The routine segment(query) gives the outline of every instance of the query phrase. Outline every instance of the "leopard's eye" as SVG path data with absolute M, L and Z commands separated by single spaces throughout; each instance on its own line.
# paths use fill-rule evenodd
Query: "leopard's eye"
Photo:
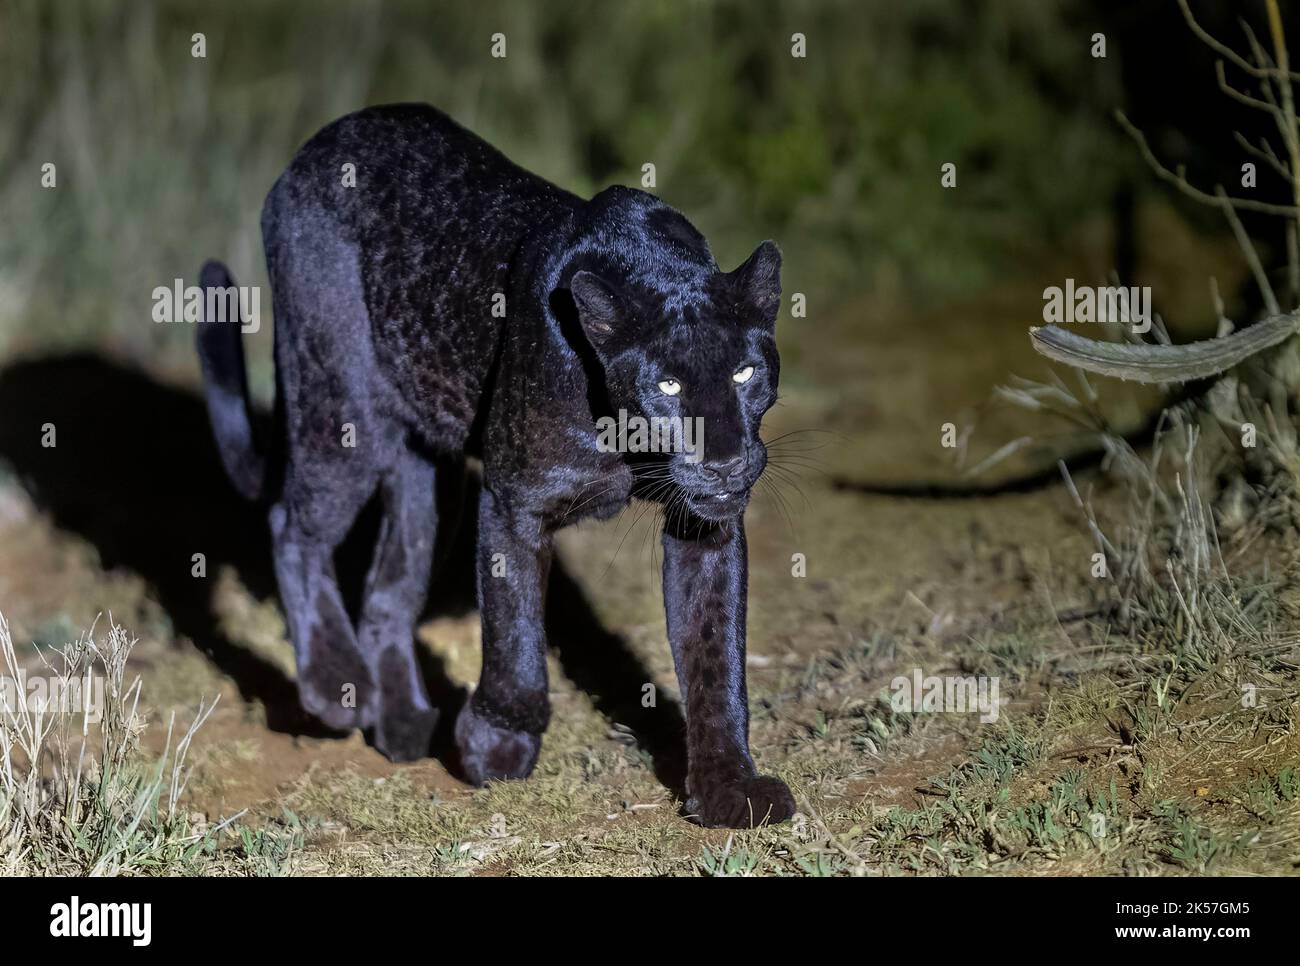
M 748 381 L 754 374 L 754 367 L 752 365 L 744 367 L 733 374 L 732 378 L 735 383 L 742 384 Z
M 680 392 L 682 387 L 678 380 L 671 378 L 667 378 L 658 382 L 658 388 L 666 395 L 676 395 Z

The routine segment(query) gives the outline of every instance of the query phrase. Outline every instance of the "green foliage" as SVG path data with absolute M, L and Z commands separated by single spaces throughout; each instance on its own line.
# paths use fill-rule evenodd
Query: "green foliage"
M 994 6 L 935 0 L 904 5 L 863 4 L 855 0 L 537 5 L 526 0 L 436 5 L 420 2 L 323 6 L 313 0 L 274 0 L 249 9 L 186 1 L 90 4 L 30 0 L 8 5 L 0 41 L 0 83 L 6 91 L 0 162 L 10 175 L 0 193 L 7 226 L 0 247 L 0 351 L 107 342 L 130 354 L 191 366 L 188 327 L 150 321 L 151 291 L 179 277 L 192 281 L 203 258 L 221 255 L 244 285 L 264 280 L 257 223 L 261 200 L 298 145 L 328 120 L 368 104 L 402 100 L 433 101 L 537 173 L 585 194 L 612 182 L 639 184 L 642 163 L 656 163 L 659 194 L 689 212 L 713 240 L 721 263 L 733 265 L 762 237 L 777 237 L 785 247 L 792 277 L 846 296 L 886 260 L 923 292 L 951 292 L 987 279 L 1017 237 L 1040 237 L 1105 200 L 1128 153 L 1117 149 L 1104 110 L 1064 110 L 1049 101 L 1038 79 L 1049 68 L 1059 86 L 1095 89 L 1110 67 L 1089 57 L 1068 17 L 1075 4 L 1015 0 Z M 959 190 L 939 188 L 939 166 L 958 164 Z M 42 163 L 57 163 L 58 188 L 39 188 Z M 508 40 L 506 59 L 490 57 L 491 36 L 500 30 Z M 207 58 L 191 57 L 191 36 L 206 34 Z M 807 57 L 791 57 L 793 33 L 807 35 Z M 270 373 L 260 362 L 254 383 L 268 387 Z
M 750 877 L 761 873 L 763 864 L 763 856 L 734 843 L 734 837 L 730 836 L 721 850 L 716 851 L 707 846 L 702 848 L 697 864 L 703 874 L 714 877 Z

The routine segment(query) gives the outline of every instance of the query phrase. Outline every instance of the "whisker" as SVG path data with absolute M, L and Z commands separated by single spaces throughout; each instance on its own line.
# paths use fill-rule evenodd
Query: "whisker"
M 634 519 L 627 529 L 615 550 L 614 553 L 602 574 L 601 580 L 605 580 L 613 566 L 622 547 L 625 543 L 628 537 L 649 509 L 655 506 L 651 503 L 646 503 Z
M 792 542 L 797 539 L 793 521 L 788 507 L 784 498 L 771 480 L 759 479 L 764 485 L 763 494 L 769 498 L 785 518 Z
M 835 431 L 806 429 L 787 432 L 762 442 L 767 449 L 788 454 L 805 454 L 821 450 L 835 441 L 848 442 L 848 437 Z M 809 439 L 808 436 L 821 436 L 832 437 L 827 439 Z

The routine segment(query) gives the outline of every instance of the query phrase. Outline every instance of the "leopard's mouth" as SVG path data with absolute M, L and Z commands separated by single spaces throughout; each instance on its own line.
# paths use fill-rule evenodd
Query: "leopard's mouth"
M 691 512 L 702 518 L 713 521 L 732 519 L 746 506 L 750 493 L 749 488 L 732 491 L 727 490 L 687 493 L 686 503 Z

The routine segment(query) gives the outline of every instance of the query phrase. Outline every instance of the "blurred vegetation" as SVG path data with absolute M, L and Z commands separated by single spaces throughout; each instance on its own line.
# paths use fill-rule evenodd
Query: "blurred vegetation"
M 1113 102 L 1114 63 L 1089 56 L 1090 23 L 1077 2 L 1010 0 L 994 5 L 938 0 L 892 3 L 709 0 L 620 4 L 486 0 L 470 4 L 271 2 L 247 6 L 183 0 L 93 3 L 8 0 L 0 33 L 0 82 L 6 94 L 1 133 L 0 354 L 91 344 L 182 370 L 190 366 L 187 327 L 154 325 L 149 293 L 178 276 L 192 281 L 204 257 L 228 259 L 242 285 L 265 281 L 257 219 L 264 194 L 299 144 L 329 120 L 369 104 L 415 99 L 435 103 L 535 172 L 586 195 L 609 183 L 638 184 L 643 162 L 656 163 L 659 193 L 702 226 L 724 267 L 739 261 L 762 237 L 776 237 L 787 250 L 789 289 L 822 293 L 824 305 L 863 290 L 879 270 L 926 297 L 941 297 L 984 284 L 1027 246 L 1041 246 L 1093 208 L 1104 206 L 1131 159 L 1101 108 Z M 947 160 L 958 164 L 958 191 L 941 190 L 938 169 Z M 57 163 L 58 189 L 40 188 L 41 165 Z M 807 58 L 791 57 L 791 34 L 807 35 Z M 491 35 L 507 36 L 508 57 L 490 57 Z M 190 56 L 193 33 L 206 34 L 207 59 Z

